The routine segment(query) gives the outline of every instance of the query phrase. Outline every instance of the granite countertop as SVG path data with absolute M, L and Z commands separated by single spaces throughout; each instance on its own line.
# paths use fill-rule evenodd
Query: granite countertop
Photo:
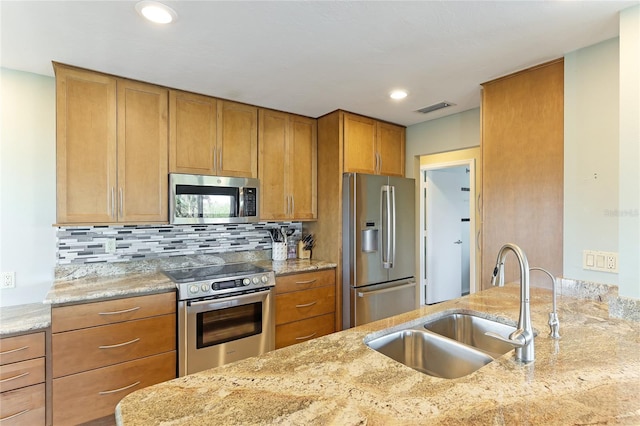
M 158 271 L 145 271 L 135 266 L 130 266 L 132 272 L 127 272 L 126 265 L 98 265 L 102 270 L 76 278 L 59 279 L 54 282 L 43 303 L 55 306 L 78 303 L 83 303 L 111 299 L 174 291 L 176 286 L 166 275 Z M 274 271 L 276 275 L 280 275 L 331 268 L 335 268 L 336 264 L 315 260 L 296 259 L 287 261 L 275 262 L 268 260 L 258 260 L 251 262 Z M 204 266 L 201 264 L 187 264 L 180 267 L 195 266 Z M 68 276 L 75 277 L 75 271 L 71 271 Z M 176 266 L 167 263 L 167 267 Z
M 0 337 L 8 337 L 12 335 L 25 334 L 46 329 L 51 326 L 51 310 L 49 305 L 41 303 L 26 304 L 4 307 L 0 311 Z
M 519 309 L 519 286 L 511 285 L 481 292 L 274 351 L 266 354 L 141 389 L 125 397 L 115 409 L 118 425 L 302 424 L 307 425 L 371 425 L 404 424 L 455 425 L 523 424 L 640 424 L 640 323 L 609 318 L 607 303 L 564 296 L 558 296 L 561 341 L 548 338 L 548 313 L 551 307 L 551 291 L 544 289 L 531 289 L 532 324 L 539 333 L 535 340 L 536 361 L 525 365 L 516 362 L 511 351 L 471 374 L 457 379 L 447 380 L 422 374 L 373 351 L 362 343 L 369 333 L 384 334 L 383 330 L 439 312 L 454 309 L 481 311 L 492 317 L 517 320 Z

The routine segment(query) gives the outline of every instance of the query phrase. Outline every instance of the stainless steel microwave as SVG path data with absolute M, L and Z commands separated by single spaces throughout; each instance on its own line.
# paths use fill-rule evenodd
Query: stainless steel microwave
M 259 222 L 259 179 L 183 174 L 169 174 L 169 181 L 170 192 L 169 197 L 169 212 L 171 224 L 207 224 Z

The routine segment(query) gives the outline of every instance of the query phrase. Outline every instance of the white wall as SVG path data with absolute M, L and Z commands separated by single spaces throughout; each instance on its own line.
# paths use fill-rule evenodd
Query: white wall
M 406 145 L 405 176 L 411 178 L 416 177 L 419 170 L 419 157 L 423 155 L 432 154 L 480 146 L 480 109 L 476 108 L 446 117 L 409 126 L 406 131 Z
M 620 141 L 620 200 L 619 237 L 620 259 L 619 292 L 621 296 L 640 298 L 640 5 L 622 11 L 620 18 L 620 125 L 619 129 Z
M 618 184 L 619 172 L 618 125 L 619 110 L 619 69 L 618 38 L 565 54 L 564 97 L 564 194 L 563 268 L 565 277 L 604 283 L 618 284 L 618 274 L 586 270 L 582 269 L 582 254 L 585 249 L 603 251 L 618 252 Z
M 0 126 L 0 271 L 15 271 L 16 288 L 0 290 L 0 307 L 24 303 L 41 302 L 52 284 L 55 261 L 55 202 L 55 84 L 54 78 L 0 68 L 0 95 L 1 99 Z

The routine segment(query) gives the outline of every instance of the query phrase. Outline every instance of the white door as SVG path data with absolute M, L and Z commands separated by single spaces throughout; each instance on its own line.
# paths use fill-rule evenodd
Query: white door
M 459 297 L 462 293 L 462 237 L 461 214 L 461 190 L 460 181 L 456 174 L 443 170 L 427 170 L 426 175 L 426 300 L 427 305 Z

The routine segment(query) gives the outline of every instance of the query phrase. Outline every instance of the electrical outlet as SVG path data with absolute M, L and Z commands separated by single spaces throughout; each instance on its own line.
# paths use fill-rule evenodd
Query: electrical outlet
M 606 255 L 606 268 L 608 272 L 618 272 L 618 260 L 617 253 L 609 253 L 607 254 Z
M 116 239 L 114 238 L 110 238 L 106 240 L 105 245 L 105 252 L 108 253 L 115 253 L 116 249 Z
M 5 289 L 11 288 L 15 288 L 15 272 L 2 272 L 2 274 L 0 284 L 0 288 Z

